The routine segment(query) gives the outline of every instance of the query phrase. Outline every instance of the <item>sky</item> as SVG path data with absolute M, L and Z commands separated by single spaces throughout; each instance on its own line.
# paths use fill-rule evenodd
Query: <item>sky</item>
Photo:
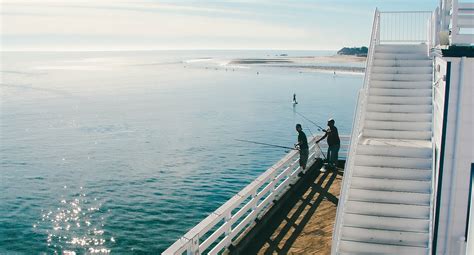
M 0 12 L 1 50 L 159 50 L 182 49 L 276 49 L 299 50 L 334 50 L 347 46 L 366 46 L 369 42 L 374 10 L 377 6 L 381 11 L 434 10 L 437 5 L 437 0 L 331 0 L 238 0 L 234 1 L 200 0 L 190 1 L 114 0 L 0 0 Z

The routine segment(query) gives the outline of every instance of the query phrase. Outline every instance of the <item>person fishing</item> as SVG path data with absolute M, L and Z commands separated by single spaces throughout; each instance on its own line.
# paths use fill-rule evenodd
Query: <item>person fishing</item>
M 309 149 L 306 135 L 303 131 L 301 124 L 296 124 L 296 130 L 298 133 L 298 142 L 299 143 L 295 144 L 295 148 L 299 149 L 300 156 L 299 163 L 303 171 L 306 167 L 307 162 L 309 154 Z
M 335 169 L 338 159 L 338 154 L 340 147 L 340 140 L 338 132 L 338 129 L 336 128 L 334 119 L 330 118 L 327 123 L 328 127 L 326 130 L 321 130 L 326 133 L 319 139 L 315 142 L 318 143 L 327 137 L 328 148 L 326 157 L 328 162 L 328 167 L 331 169 Z

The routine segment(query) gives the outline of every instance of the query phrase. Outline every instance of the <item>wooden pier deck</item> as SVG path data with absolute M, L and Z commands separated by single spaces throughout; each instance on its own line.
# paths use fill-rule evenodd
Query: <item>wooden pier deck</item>
M 264 223 L 262 228 L 256 227 L 253 231 L 258 231 L 254 236 L 250 242 L 246 242 L 245 247 L 240 247 L 239 252 L 230 252 L 234 254 L 330 254 L 333 228 L 336 216 L 336 208 L 342 181 L 342 168 L 338 171 L 329 171 L 325 173 L 320 172 L 319 168 L 320 164 L 316 164 L 307 174 L 302 184 L 293 191 L 290 198 L 283 204 L 273 216 Z

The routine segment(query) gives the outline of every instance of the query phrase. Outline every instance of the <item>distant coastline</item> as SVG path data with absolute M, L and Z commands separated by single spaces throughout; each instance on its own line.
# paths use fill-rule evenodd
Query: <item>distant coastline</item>
M 368 48 L 364 46 L 360 47 L 351 47 L 353 48 L 345 47 L 343 48 L 336 53 L 339 55 L 350 55 L 355 56 L 366 57 L 368 53 Z
M 365 68 L 362 64 L 367 60 L 365 56 L 338 54 L 339 55 L 325 56 L 306 56 L 302 57 L 262 58 L 245 58 L 233 59 L 227 64 L 231 66 L 237 65 L 252 66 L 279 67 L 286 68 L 295 68 L 306 71 L 340 72 L 361 74 L 365 72 Z

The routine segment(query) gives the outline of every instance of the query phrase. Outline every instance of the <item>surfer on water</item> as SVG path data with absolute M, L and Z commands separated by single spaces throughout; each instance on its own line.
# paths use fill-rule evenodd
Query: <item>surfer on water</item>
M 294 92 L 293 97 L 293 105 L 299 104 L 298 103 L 296 99 L 296 95 Z

